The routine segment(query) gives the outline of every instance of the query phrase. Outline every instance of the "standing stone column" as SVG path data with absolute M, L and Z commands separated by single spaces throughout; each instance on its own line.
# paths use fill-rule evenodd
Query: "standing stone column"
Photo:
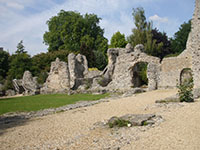
M 191 32 L 188 39 L 187 46 L 188 47 L 190 48 L 192 55 L 192 69 L 193 73 L 194 89 L 194 97 L 199 97 L 200 95 L 200 0 L 196 0 L 196 5 L 194 14 L 192 20 L 192 25 Z

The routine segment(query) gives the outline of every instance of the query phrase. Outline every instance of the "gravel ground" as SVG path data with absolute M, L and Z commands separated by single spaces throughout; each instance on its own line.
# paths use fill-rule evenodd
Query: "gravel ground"
M 79 108 L 63 112 L 47 115 L 47 116 L 31 118 L 14 123 L 0 124 L 0 150 L 14 150 L 12 149 L 20 150 L 24 149 L 25 150 L 49 150 L 47 149 L 56 150 L 95 150 L 100 149 L 109 150 L 136 150 L 142 150 L 146 149 L 150 150 L 181 149 L 196 150 L 200 149 L 200 142 L 199 144 L 200 136 L 200 102 L 198 102 L 188 104 L 184 103 L 164 104 L 155 104 L 156 100 L 175 95 L 176 91 L 174 90 L 160 90 L 134 95 L 130 97 L 121 98 L 104 102 L 91 106 Z M 111 129 L 102 125 L 113 116 L 121 116 L 127 114 L 152 114 L 161 115 L 162 119 L 157 121 L 155 125 L 151 126 L 124 128 L 115 128 Z

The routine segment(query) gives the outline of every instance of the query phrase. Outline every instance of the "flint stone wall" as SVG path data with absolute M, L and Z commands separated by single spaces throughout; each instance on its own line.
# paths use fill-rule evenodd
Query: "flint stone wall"
M 14 87 L 18 94 L 33 95 L 41 93 L 39 91 L 39 86 L 37 82 L 37 77 L 33 77 L 30 71 L 25 71 L 23 75 L 23 78 L 21 79 L 14 79 L 13 82 Z
M 200 16 L 200 1 L 198 0 L 196 0 L 196 5 L 194 14 L 192 20 L 192 26 L 191 30 L 187 44 L 191 51 L 192 55 L 192 69 L 193 73 L 194 89 L 194 97 L 199 97 L 200 95 L 200 37 Z
M 70 89 L 70 82 L 69 71 L 67 63 L 64 62 L 59 60 L 59 58 L 57 58 L 56 61 L 55 61 L 51 63 L 51 67 L 49 75 L 44 84 L 43 88 L 41 88 L 41 92 L 42 94 L 55 93 L 67 93 Z
M 88 64 L 87 60 L 85 56 L 80 54 L 76 55 L 72 53 L 68 55 L 68 64 L 65 62 L 59 60 L 59 58 L 56 59 L 56 61 L 52 62 L 50 72 L 42 89 L 41 88 L 41 92 L 42 94 L 55 93 L 70 93 L 71 90 L 76 90 L 82 85 L 87 84 L 87 81 L 91 84 L 91 79 L 86 80 L 88 79 L 85 78 L 88 76 Z
M 151 90 L 157 89 L 157 83 L 159 79 L 160 61 L 160 59 L 152 56 L 146 55 L 148 54 L 143 53 L 144 48 L 143 45 L 137 45 L 134 50 L 121 49 L 112 49 L 112 51 L 117 51 L 115 52 L 121 55 L 117 56 L 113 74 L 111 83 L 108 85 L 108 89 L 111 89 L 115 91 L 119 91 L 124 92 L 128 90 L 131 90 L 133 87 L 134 86 L 132 82 L 133 78 L 132 71 L 133 68 L 137 63 L 142 62 L 148 63 L 148 68 L 147 73 L 148 81 L 149 79 L 148 89 Z
M 77 79 L 82 78 L 84 78 L 88 73 L 88 64 L 87 60 L 85 56 L 80 54 L 76 55 L 72 53 L 68 55 L 68 64 L 69 68 L 70 80 L 70 87 L 73 88 L 77 87 L 77 85 L 75 85 L 80 83 L 77 83 Z
M 188 50 L 184 50 L 179 56 L 175 57 L 164 58 L 162 61 L 161 66 L 160 78 L 159 85 L 158 84 L 159 89 L 173 88 L 177 88 L 175 87 L 180 84 L 181 74 L 182 70 L 186 68 L 191 68 L 192 66 L 191 55 L 189 51 Z
M 39 93 L 39 86 L 37 82 L 37 77 L 33 77 L 30 71 L 25 71 L 22 79 L 22 84 L 25 91 L 25 94 L 30 95 L 40 94 Z

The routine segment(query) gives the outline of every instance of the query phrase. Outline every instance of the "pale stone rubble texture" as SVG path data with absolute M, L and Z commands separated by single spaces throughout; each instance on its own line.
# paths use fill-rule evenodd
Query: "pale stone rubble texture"
M 55 61 L 51 63 L 51 67 L 49 75 L 44 84 L 43 89 L 42 87 L 41 92 L 42 94 L 55 93 L 67 93 L 70 88 L 70 84 L 69 71 L 67 63 L 59 60 L 59 58 L 57 58 L 56 61 Z
M 77 79 L 80 78 L 84 78 L 88 73 L 88 65 L 87 60 L 85 56 L 80 54 L 76 55 L 72 53 L 68 55 L 68 64 L 69 68 L 70 80 L 70 87 L 72 88 L 76 86 L 76 82 L 78 82 Z
M 140 84 L 139 77 L 138 79 L 137 74 L 138 64 L 143 62 L 147 64 L 147 71 L 148 85 L 147 90 L 152 90 L 170 88 L 174 88 L 182 82 L 181 80 L 185 79 L 187 77 L 191 77 L 188 75 L 192 73 L 194 84 L 194 97 L 200 96 L 200 38 L 200 1 L 196 0 L 196 6 L 194 14 L 192 20 L 192 28 L 188 38 L 186 49 L 182 52 L 179 56 L 175 57 L 164 58 L 162 61 L 156 57 L 150 56 L 144 53 L 144 46 L 140 44 L 135 46 L 135 48 L 132 47 L 131 44 L 127 44 L 125 48 L 114 48 L 108 49 L 107 53 L 108 57 L 108 65 L 102 72 L 98 71 L 88 71 L 88 63 L 86 57 L 80 54 L 76 55 L 72 53 L 68 55 L 68 63 L 60 61 L 57 57 L 56 62 L 52 62 L 50 72 L 46 82 L 41 89 L 41 93 L 65 93 L 73 91 L 84 92 L 92 92 L 94 93 L 103 91 L 118 92 L 122 92 L 137 91 Z M 190 70 L 190 72 L 184 72 L 185 69 Z M 25 86 L 27 89 L 30 85 Z M 34 83 L 33 79 L 30 80 Z M 33 89 L 32 87 L 29 89 Z
M 39 86 L 37 82 L 37 77 L 33 77 L 30 71 L 25 71 L 22 79 L 16 80 L 18 79 L 14 79 L 13 82 L 13 84 L 17 93 L 18 94 L 22 94 L 22 93 L 26 95 L 32 95 L 39 94 L 40 90 L 39 92 Z
M 115 64 L 115 69 L 114 69 L 111 83 L 107 86 L 110 87 L 107 89 L 113 89 L 114 91 L 127 92 L 125 91 L 130 90 L 134 87 L 136 87 L 133 82 L 134 78 L 136 78 L 134 75 L 133 71 L 136 64 L 140 62 L 144 62 L 148 63 L 148 67 L 147 74 L 149 82 L 148 87 L 150 90 L 154 90 L 157 89 L 158 73 L 156 72 L 159 72 L 160 59 L 152 56 L 150 56 L 141 51 L 143 51 L 144 48 L 143 45 L 137 45 L 134 49 L 128 50 L 125 48 L 110 49 L 113 51 L 115 50 L 115 51 L 119 53 L 117 54 L 122 53 L 118 56 L 117 56 Z M 110 54 L 110 52 L 109 54 L 110 48 L 108 51 L 108 55 Z
M 33 95 L 40 92 L 38 90 L 39 86 L 37 82 L 37 77 L 33 77 L 31 73 L 29 71 L 25 71 L 22 79 L 22 84 L 24 88 L 26 93 L 25 94 L 29 95 L 29 94 Z
M 199 39 L 200 35 L 200 0 L 196 0 L 196 5 L 194 14 L 192 20 L 192 26 L 191 31 L 189 37 L 188 43 L 187 44 L 191 51 L 192 55 L 192 69 L 193 73 L 194 87 L 194 95 L 195 97 L 199 97 L 200 95 L 200 37 Z

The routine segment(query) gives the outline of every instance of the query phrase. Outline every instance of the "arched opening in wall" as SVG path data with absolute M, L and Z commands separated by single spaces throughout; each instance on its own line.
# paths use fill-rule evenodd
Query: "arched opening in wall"
M 137 63 L 133 66 L 131 71 L 132 81 L 132 86 L 133 88 L 140 87 L 146 88 L 148 84 L 147 71 L 147 67 L 148 63 L 144 62 L 139 62 Z
M 189 68 L 185 68 L 181 71 L 180 78 L 180 84 L 182 84 L 187 81 L 191 80 L 193 78 L 192 75 L 192 70 Z

